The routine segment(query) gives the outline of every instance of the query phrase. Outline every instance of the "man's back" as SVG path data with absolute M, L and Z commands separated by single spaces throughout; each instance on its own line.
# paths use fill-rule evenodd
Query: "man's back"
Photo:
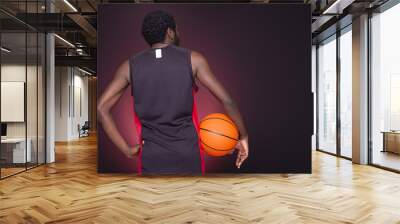
M 190 50 L 170 44 L 162 48 L 150 48 L 132 56 L 130 59 L 130 77 L 132 85 L 132 95 L 134 99 L 134 108 L 137 116 L 142 126 L 141 136 L 145 142 L 141 156 L 143 173 L 201 173 L 201 157 L 198 143 L 199 139 L 193 121 L 193 78 L 190 57 Z
M 99 119 L 107 135 L 123 154 L 130 158 L 138 155 L 138 173 L 200 173 L 204 174 L 205 170 L 203 155 L 203 151 L 199 149 L 200 145 L 194 122 L 198 125 L 198 120 L 193 95 L 194 76 L 206 88 L 223 103 L 225 110 L 239 128 L 240 138 L 237 148 L 239 149 L 236 165 L 239 169 L 241 164 L 248 157 L 248 141 L 247 132 L 243 120 L 236 104 L 212 72 L 206 59 L 200 53 L 179 47 L 180 40 L 176 24 L 173 16 L 163 10 L 158 10 L 147 13 L 143 20 L 141 33 L 151 48 L 141 52 L 124 61 L 115 72 L 114 77 L 98 100 L 98 111 Z M 135 105 L 135 121 L 139 135 L 139 142 L 132 147 L 127 143 L 116 126 L 112 115 L 111 110 L 129 84 L 131 84 Z

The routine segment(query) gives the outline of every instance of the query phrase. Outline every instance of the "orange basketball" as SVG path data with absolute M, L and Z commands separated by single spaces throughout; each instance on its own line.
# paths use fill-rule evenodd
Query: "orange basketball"
M 234 148 L 237 143 L 239 134 L 237 127 L 234 123 L 227 115 L 219 113 L 215 113 L 209 115 L 202 119 L 200 125 L 200 129 L 199 134 L 202 146 L 209 156 L 223 156 L 231 152 Z

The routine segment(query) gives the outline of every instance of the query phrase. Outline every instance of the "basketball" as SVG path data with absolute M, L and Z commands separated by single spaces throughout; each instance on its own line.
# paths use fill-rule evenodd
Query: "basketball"
M 238 129 L 234 123 L 227 115 L 219 113 L 215 113 L 207 116 L 201 120 L 200 125 L 200 129 L 199 134 L 202 146 L 208 155 L 217 157 L 227 155 L 233 150 L 237 143 L 239 135 Z

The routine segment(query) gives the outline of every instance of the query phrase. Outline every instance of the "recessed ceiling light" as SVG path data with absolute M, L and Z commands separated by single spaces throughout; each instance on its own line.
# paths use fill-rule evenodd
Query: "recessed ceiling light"
M 75 44 L 74 46 L 73 44 L 62 37 L 56 34 L 53 35 L 65 43 L 73 48 L 75 48 Z
M 85 70 L 78 67 L 77 66 L 78 70 L 79 70 L 84 73 L 90 76 L 94 75 L 93 74 Z
M 67 0 L 63 0 L 65 4 L 67 4 L 74 12 L 78 12 L 78 10 Z
M 4 47 L 1 47 L 1 51 L 3 51 L 7 53 L 10 53 L 12 51 Z
M 342 14 L 344 9 L 350 5 L 350 4 L 354 2 L 354 0 L 335 0 L 329 7 L 324 10 L 322 14 Z

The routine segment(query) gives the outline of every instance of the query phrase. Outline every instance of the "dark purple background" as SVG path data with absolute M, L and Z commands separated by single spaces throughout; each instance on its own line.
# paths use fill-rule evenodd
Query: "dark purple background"
M 146 13 L 160 8 L 171 13 L 175 18 L 181 38 L 181 46 L 200 52 L 207 58 L 212 70 L 238 103 L 248 129 L 250 149 L 249 157 L 238 171 L 235 166 L 236 153 L 227 157 L 213 158 L 206 155 L 206 173 L 231 173 L 235 172 L 254 173 L 275 173 L 279 172 L 298 173 L 311 173 L 311 139 L 313 124 L 311 84 L 311 12 L 308 5 L 223 4 L 107 4 L 99 6 L 98 19 L 98 94 L 100 95 L 111 80 L 118 65 L 131 55 L 149 47 L 141 35 L 141 22 Z M 99 125 L 98 136 L 98 172 L 136 172 L 136 159 L 128 159 L 114 146 Z M 133 100 L 128 89 L 113 110 L 115 120 L 124 137 L 133 145 L 136 141 L 136 133 L 134 123 Z M 220 103 L 201 85 L 197 98 L 200 119 L 211 113 L 224 112 Z

